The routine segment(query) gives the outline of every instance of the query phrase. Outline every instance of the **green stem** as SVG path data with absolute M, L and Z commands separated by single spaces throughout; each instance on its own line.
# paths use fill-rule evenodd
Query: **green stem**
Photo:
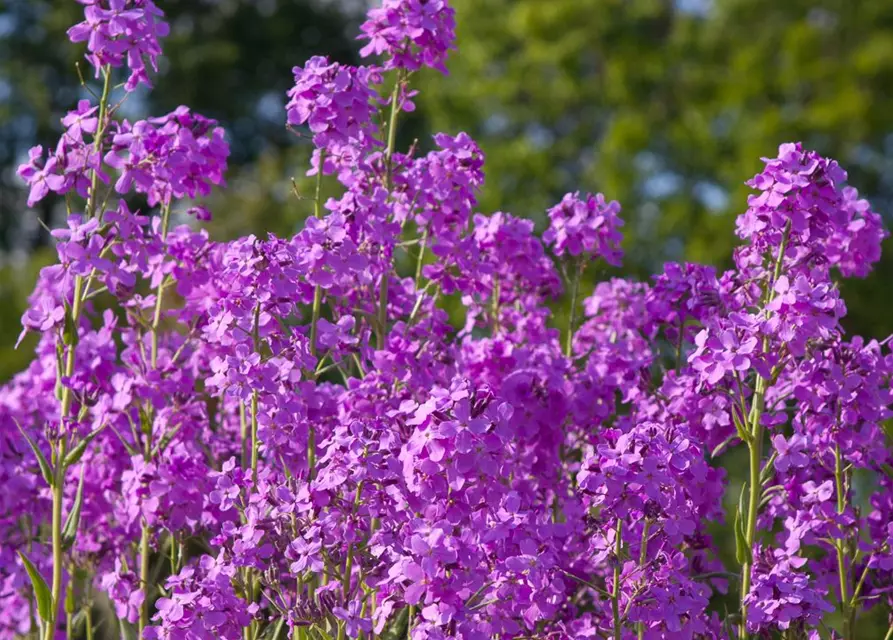
M 62 590 L 62 567 L 64 551 L 62 545 L 62 512 L 66 469 L 63 462 L 67 449 L 66 437 L 61 437 L 54 450 L 56 463 L 54 477 L 51 533 L 53 562 L 52 583 L 51 591 L 53 607 L 44 631 L 44 640 L 53 640 Z M 103 69 L 104 79 L 103 91 L 99 106 L 97 131 L 94 140 L 94 150 L 101 155 L 108 100 L 111 90 L 111 69 L 107 66 Z M 82 298 L 84 281 L 82 276 L 75 276 L 71 315 L 71 323 L 76 331 L 82 308 Z M 63 386 L 60 404 L 60 430 L 70 413 L 73 400 L 73 395 L 70 387 Z M 93 170 L 90 191 L 84 216 L 89 219 L 95 210 L 98 179 L 98 170 Z M 76 345 L 68 345 L 63 376 L 68 378 L 74 373 Z
M 744 639 L 748 638 L 746 628 L 747 608 L 743 600 L 749 594 L 752 572 L 752 552 L 755 535 L 761 487 L 760 479 L 761 467 L 763 431 L 760 423 L 764 405 L 765 386 L 760 378 L 755 389 L 754 401 L 750 415 L 751 419 L 751 431 L 752 440 L 748 443 L 749 449 L 749 477 L 750 477 L 748 506 L 745 535 L 745 540 L 749 553 L 750 561 L 745 562 L 742 568 L 741 606 L 742 618 L 740 625 L 740 637 Z
M 144 591 L 145 597 L 140 613 L 138 624 L 138 638 L 142 638 L 145 630 L 149 623 L 150 603 L 151 605 L 150 583 L 151 527 L 145 522 L 142 526 L 140 544 L 140 584 Z M 151 340 L 150 365 L 153 370 L 157 368 L 158 360 L 159 330 L 161 322 L 165 285 L 163 281 L 158 284 L 156 291 L 156 297 L 151 330 Z M 145 435 L 144 450 L 144 460 L 150 461 L 152 456 L 154 417 L 150 416 L 148 420 L 148 431 Z M 167 238 L 170 221 L 170 203 L 162 205 L 162 218 L 161 233 L 162 243 Z
M 259 453 L 258 424 L 258 393 L 255 389 L 252 393 L 250 409 L 251 441 L 251 462 L 252 480 L 256 491 L 258 475 Z
M 157 366 L 158 348 L 158 331 L 160 324 L 163 305 L 164 289 L 165 291 L 164 282 L 160 282 L 156 290 L 156 298 L 151 331 L 151 365 L 154 370 Z M 169 203 L 162 206 L 162 216 L 161 237 L 163 243 L 166 240 L 170 221 L 170 205 Z
M 403 74 L 399 72 L 391 95 L 387 147 L 385 156 L 386 170 L 386 185 L 389 194 L 393 186 L 393 170 L 392 159 L 396 144 L 396 133 L 399 111 L 400 91 L 403 81 Z M 386 338 L 388 293 L 390 269 L 382 274 L 380 284 L 378 306 L 379 311 L 377 327 L 377 348 L 380 350 L 384 348 Z
M 640 568 L 644 566 L 647 560 L 647 545 L 650 522 L 647 518 L 644 523 L 641 541 L 639 562 Z M 637 636 L 638 640 L 643 640 L 645 629 L 643 622 L 637 622 Z
M 870 559 L 865 564 L 864 568 L 850 598 L 849 604 L 850 618 L 850 631 L 854 638 L 857 637 L 856 632 L 856 616 L 858 600 L 865 581 L 871 567 Z
M 310 335 L 310 348 L 311 354 L 315 356 L 317 351 L 316 346 L 318 328 L 317 325 L 320 317 L 322 294 L 322 288 L 316 284 L 314 291 L 314 298 L 313 302 Z M 324 152 L 321 151 L 319 161 L 319 171 L 317 171 L 314 204 L 314 216 L 319 220 L 322 216 L 322 205 L 321 201 L 322 181 L 322 168 L 324 160 Z
M 852 634 L 849 607 L 847 561 L 847 554 L 844 541 L 837 539 L 835 543 L 840 593 L 840 606 L 843 619 L 843 640 L 850 640 Z M 835 446 L 834 457 L 835 464 L 834 473 L 837 502 L 837 513 L 842 515 L 846 506 L 846 498 L 844 490 L 844 474 L 841 462 L 840 446 Z
M 349 544 L 346 558 L 344 571 L 342 577 L 342 589 L 345 602 L 350 594 L 351 581 L 353 566 L 353 552 L 354 548 L 353 544 Z M 361 503 L 362 491 L 364 482 L 360 481 L 357 486 L 352 509 L 352 515 L 355 516 Z
M 103 69 L 103 92 L 99 104 L 97 130 L 94 140 L 94 152 L 98 154 L 101 159 L 102 141 L 106 128 L 106 121 L 108 101 L 111 93 L 111 67 L 107 65 Z M 88 204 L 86 212 L 86 218 L 91 218 L 95 212 L 97 200 L 96 195 L 99 177 L 99 171 L 94 169 L 91 176 L 91 182 L 88 197 Z
M 179 563 L 178 556 L 179 548 L 179 544 L 172 536 L 170 543 L 170 567 L 171 575 L 176 575 L 179 569 L 178 568 Z
M 140 609 L 140 613 L 138 625 L 138 638 L 142 638 L 145 629 L 148 625 L 149 619 L 150 594 L 149 589 L 150 561 L 150 543 L 151 529 L 148 525 L 144 524 L 141 531 L 140 550 L 140 587 L 144 590 L 145 598 L 143 604 Z
M 310 333 L 310 351 L 313 356 L 317 356 L 317 348 L 318 324 L 321 313 L 322 295 L 323 291 L 320 285 L 316 285 L 314 289 Z M 321 195 L 322 189 L 322 170 L 324 159 L 324 153 L 321 150 L 315 190 L 314 209 L 314 216 L 319 219 L 322 215 Z M 315 467 L 315 429 L 311 423 L 309 429 L 307 449 L 308 469 L 308 481 L 312 481 Z
M 92 609 L 92 605 L 88 603 L 85 609 L 85 622 L 86 640 L 93 640 L 93 632 Z
M 388 129 L 388 136 L 386 154 L 385 158 L 386 164 L 387 187 L 389 192 L 392 187 L 392 157 L 395 150 L 396 142 L 396 129 L 399 112 L 399 106 L 400 90 L 404 79 L 402 73 L 398 73 L 392 93 L 390 103 L 390 115 Z
M 418 290 L 421 279 L 423 262 L 428 236 L 428 227 L 426 226 L 422 234 L 420 241 L 420 248 L 415 273 L 415 289 Z
M 741 606 L 740 639 L 745 640 L 749 637 L 746 627 L 747 607 L 744 603 L 750 589 L 753 565 L 752 554 L 756 531 L 756 525 L 759 509 L 760 493 L 762 489 L 761 474 L 763 431 L 761 420 L 765 405 L 765 396 L 769 382 L 758 374 L 755 385 L 751 408 L 748 418 L 748 426 L 750 434 L 749 449 L 749 498 L 745 534 L 745 540 L 748 550 L 748 559 L 742 567 L 741 598 Z M 791 228 L 790 219 L 785 227 L 773 268 L 772 281 L 768 283 L 764 301 L 766 306 L 771 302 L 774 296 L 774 286 L 780 277 Z M 769 348 L 768 338 L 764 338 L 762 347 L 764 352 Z
M 622 634 L 619 605 L 620 601 L 621 546 L 622 522 L 618 517 L 616 525 L 615 546 L 614 554 L 613 583 L 611 598 L 614 640 L 621 640 Z
M 249 464 L 249 443 L 250 441 L 247 416 L 244 403 L 240 399 L 239 406 L 240 434 L 240 451 L 241 455 L 240 462 L 240 467 L 245 470 Z
M 257 492 L 259 460 L 259 451 L 260 443 L 258 435 L 259 423 L 258 419 L 259 407 L 259 393 L 255 388 L 251 396 L 249 413 L 250 429 L 252 490 Z M 249 567 L 246 572 L 246 584 L 248 603 L 256 603 L 260 595 L 260 581 L 257 572 Z M 254 311 L 254 317 L 252 333 L 254 351 L 259 353 L 260 347 L 259 322 L 260 318 L 261 306 L 257 304 Z M 259 624 L 258 620 L 252 620 L 249 626 L 249 638 L 257 638 L 259 630 Z
M 62 506 L 63 502 L 64 468 L 63 461 L 66 450 L 64 437 L 59 441 L 54 477 L 52 519 L 53 576 L 52 583 L 52 601 L 53 605 L 50 619 L 46 625 L 44 639 L 53 640 L 54 636 L 56 617 L 61 596 L 63 555 L 62 538 Z M 73 354 L 74 350 L 73 346 L 69 348 L 69 353 Z M 66 386 L 64 392 L 69 390 Z

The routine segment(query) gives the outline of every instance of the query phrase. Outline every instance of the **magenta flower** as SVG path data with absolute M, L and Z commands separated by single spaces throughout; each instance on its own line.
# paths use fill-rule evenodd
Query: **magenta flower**
M 544 243 L 554 246 L 555 255 L 562 256 L 567 253 L 573 256 L 585 254 L 592 259 L 602 259 L 612 266 L 620 266 L 623 253 L 620 247 L 622 233 L 618 230 L 624 223 L 619 217 L 620 205 L 614 201 L 609 203 L 602 194 L 587 194 L 583 199 L 578 192 L 566 194 L 560 203 L 548 211 L 550 226 L 543 236 Z

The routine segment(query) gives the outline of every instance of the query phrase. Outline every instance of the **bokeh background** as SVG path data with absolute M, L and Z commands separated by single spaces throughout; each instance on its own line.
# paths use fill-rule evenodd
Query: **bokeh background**
M 488 183 L 481 200 L 481 212 L 501 210 L 535 219 L 542 229 L 545 209 L 570 190 L 599 191 L 623 203 L 628 273 L 645 278 L 664 261 L 684 259 L 728 266 L 734 241 L 734 218 L 746 207 L 746 181 L 760 169 L 760 156 L 773 156 L 781 142 L 797 140 L 839 160 L 858 189 L 890 223 L 893 206 L 893 2 L 889 0 L 452 0 L 458 19 L 459 50 L 449 61 L 449 77 L 429 70 L 415 77 L 418 110 L 402 124 L 399 143 L 427 148 L 433 131 L 469 132 L 486 152 Z M 285 93 L 292 83 L 291 68 L 318 53 L 345 63 L 358 63 L 356 34 L 366 0 L 158 0 L 172 25 L 155 91 L 140 93 L 125 106 L 130 116 L 160 115 L 184 103 L 224 124 L 233 148 L 228 191 L 210 199 L 212 237 L 225 239 L 248 233 L 294 233 L 310 208 L 292 194 L 292 176 L 300 189 L 310 146 L 285 130 Z M 46 227 L 59 223 L 62 203 L 49 197 L 30 210 L 14 170 L 33 144 L 55 145 L 62 115 L 83 93 L 75 66 L 83 52 L 68 42 L 64 31 L 79 19 L 83 7 L 72 0 L 0 0 L 0 381 L 22 368 L 31 355 L 28 344 L 13 350 L 25 304 L 39 268 L 56 257 Z M 849 310 L 848 330 L 877 338 L 893 333 L 893 242 L 887 242 L 885 257 L 870 278 L 841 283 Z M 734 483 L 738 462 L 734 455 L 726 464 Z

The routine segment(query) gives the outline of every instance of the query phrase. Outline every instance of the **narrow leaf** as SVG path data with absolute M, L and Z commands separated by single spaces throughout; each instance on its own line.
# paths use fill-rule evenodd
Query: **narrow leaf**
M 19 422 L 15 420 L 17 426 L 20 431 L 32 450 L 37 460 L 43 477 L 48 486 L 52 487 L 54 486 L 53 471 L 49 462 L 35 443 L 28 435 Z
M 154 456 L 160 455 L 166 448 L 181 429 L 184 423 L 182 423 L 165 433 L 160 440 L 153 451 Z
M 740 514 L 736 513 L 734 528 L 735 528 L 736 548 L 736 556 L 737 562 L 741 565 L 750 564 L 751 552 L 747 544 L 742 521 Z
M 50 622 L 54 607 L 51 592 L 45 581 L 37 569 L 23 551 L 17 551 L 20 557 L 30 578 L 37 602 L 39 615 L 43 621 Z
M 760 478 L 761 486 L 765 486 L 772 478 L 774 470 L 774 464 L 777 457 L 777 452 L 773 451 L 772 455 L 762 470 L 761 469 Z
M 738 414 L 737 405 L 733 405 L 731 412 L 734 424 L 739 438 L 746 443 L 750 443 L 752 439 L 750 434 L 746 428 L 741 417 Z
M 75 598 L 74 591 L 74 585 L 71 583 L 69 583 L 66 590 L 65 604 L 64 605 L 66 614 L 71 615 L 75 614 L 76 608 Z
M 727 438 L 713 449 L 711 453 L 711 458 L 714 458 L 721 454 L 728 445 L 734 440 L 740 436 L 737 435 L 732 435 Z
M 745 482 L 742 486 L 735 518 L 734 526 L 736 545 L 736 559 L 740 565 L 750 564 L 752 557 L 752 551 L 747 543 L 744 528 L 745 497 L 747 492 L 747 483 Z
M 62 342 L 67 346 L 72 347 L 78 345 L 79 337 L 77 328 L 72 311 L 66 301 L 65 306 L 65 315 L 62 336 Z
M 125 448 L 130 456 L 138 455 L 139 451 L 133 445 L 126 441 L 118 430 L 111 424 L 110 427 L 117 437 L 120 442 Z
M 63 538 L 63 546 L 67 551 L 74 544 L 78 531 L 83 500 L 83 494 L 85 466 L 82 465 L 78 486 L 74 503 L 67 517 L 62 534 Z
M 280 637 L 284 628 L 286 621 L 285 617 L 280 617 L 276 625 L 268 625 L 267 629 L 265 630 L 264 637 L 270 640 L 275 640 Z
M 87 447 L 97 435 L 103 431 L 107 427 L 107 423 L 95 429 L 81 440 L 76 447 L 72 449 L 64 459 L 64 466 L 67 468 L 79 462 L 85 452 Z

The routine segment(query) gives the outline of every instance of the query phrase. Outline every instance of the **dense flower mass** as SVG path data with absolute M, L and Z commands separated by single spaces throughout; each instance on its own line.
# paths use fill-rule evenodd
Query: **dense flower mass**
M 650 281 L 612 277 L 583 292 L 592 263 L 622 264 L 620 205 L 601 194 L 570 193 L 548 211 L 549 227 L 540 238 L 527 218 L 477 211 L 486 159 L 468 134 L 436 134 L 427 152 L 397 150 L 395 128 L 411 105 L 410 72 L 444 67 L 454 39 L 454 15 L 446 0 L 384 0 L 363 23 L 364 55 L 381 55 L 380 66 L 347 67 L 317 56 L 296 68 L 284 119 L 297 132 L 308 129 L 317 184 L 311 215 L 294 237 L 249 236 L 218 243 L 196 226 L 211 215 L 199 199 L 224 183 L 228 149 L 223 128 L 186 108 L 136 122 L 115 119 L 115 78 L 125 78 L 124 92 L 149 81 L 167 26 L 150 0 L 83 0 L 85 19 L 68 33 L 82 43 L 105 88 L 100 101 L 83 100 L 62 119 L 64 132 L 55 150 L 32 149 L 19 170 L 32 205 L 54 193 L 65 196 L 70 214 L 54 235 L 59 262 L 42 270 L 22 319 L 23 333 L 39 334 L 32 364 L 0 389 L 0 640 L 29 635 L 95 637 L 99 602 L 110 603 L 101 625 L 142 640 L 410 638 L 414 640 L 856 638 L 861 610 L 893 605 L 893 457 L 885 428 L 893 417 L 893 360 L 888 341 L 847 336 L 840 323 L 847 310 L 836 278 L 868 275 L 888 232 L 834 161 L 787 143 L 748 184 L 755 190 L 737 224 L 741 245 L 728 272 L 692 263 L 669 263 Z M 749 460 L 746 482 L 733 488 L 718 460 L 735 447 Z M 735 559 L 724 558 L 713 535 L 731 503 Z M 459 299 L 465 314 L 456 326 L 443 303 Z M 146 208 L 132 211 L 134 193 Z

